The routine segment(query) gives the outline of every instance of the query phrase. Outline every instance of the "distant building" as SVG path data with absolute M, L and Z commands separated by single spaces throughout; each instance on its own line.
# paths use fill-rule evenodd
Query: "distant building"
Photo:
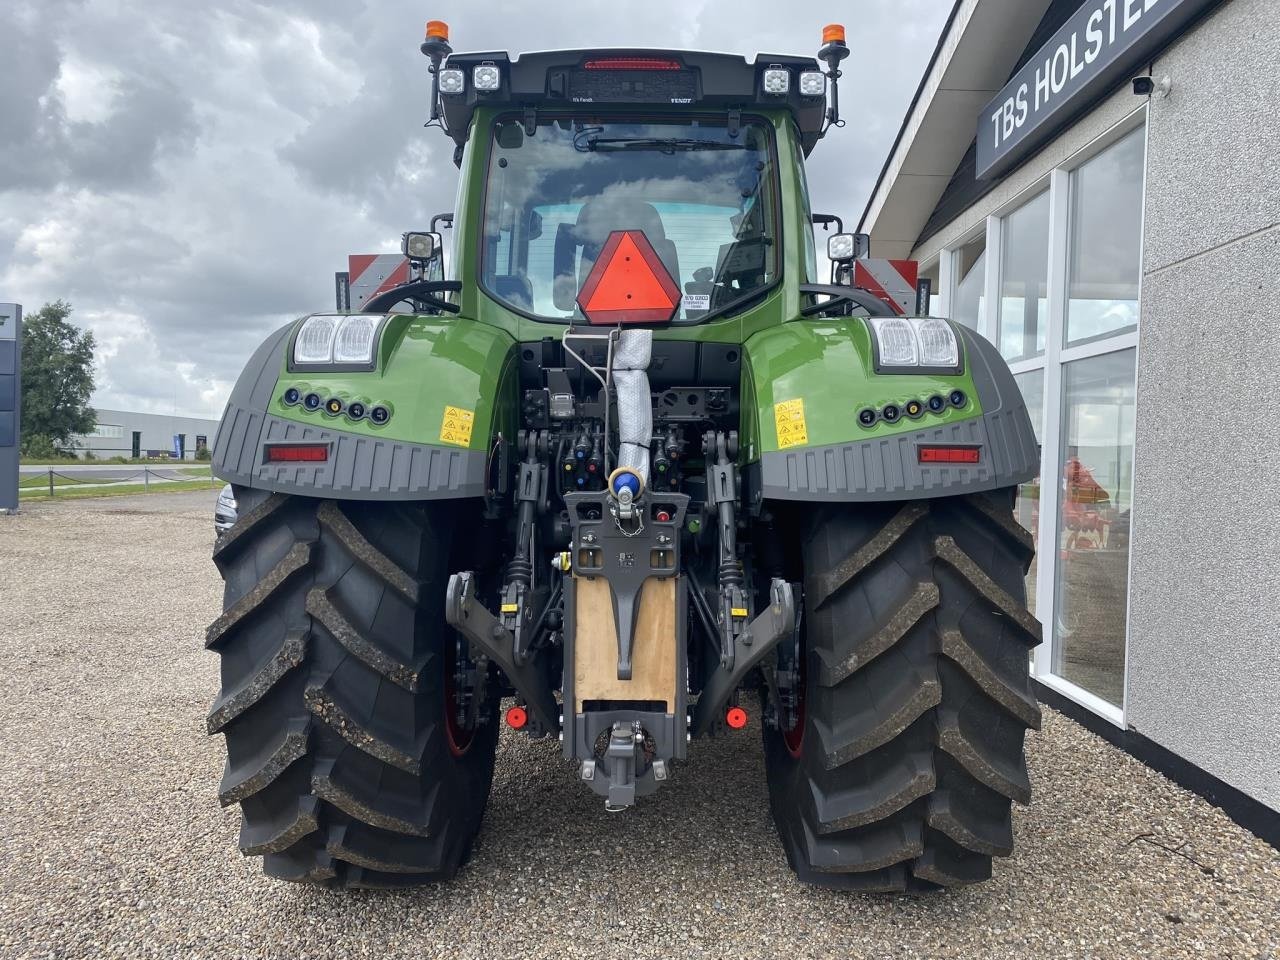
M 167 456 L 179 459 L 194 460 L 199 449 L 210 446 L 218 424 L 218 420 L 102 409 L 95 410 L 97 425 L 92 433 L 73 436 L 72 440 L 77 456 L 84 457 L 90 454 L 93 458 Z

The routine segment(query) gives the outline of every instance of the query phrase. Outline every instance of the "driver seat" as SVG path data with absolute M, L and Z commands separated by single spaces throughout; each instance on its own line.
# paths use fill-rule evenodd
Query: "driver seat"
M 632 198 L 594 198 L 583 205 L 574 224 L 561 224 L 557 230 L 554 247 L 554 267 L 553 300 L 557 308 L 569 312 L 574 310 L 578 294 L 610 233 L 619 230 L 639 230 L 643 232 L 679 288 L 680 276 L 676 244 L 667 238 L 661 217 L 654 205 Z M 583 252 L 579 263 L 577 252 L 580 247 Z

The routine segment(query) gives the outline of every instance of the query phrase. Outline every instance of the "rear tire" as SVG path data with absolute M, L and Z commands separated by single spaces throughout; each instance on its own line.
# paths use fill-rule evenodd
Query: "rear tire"
M 773 814 L 791 865 L 802 880 L 824 886 L 867 891 L 925 890 L 980 881 L 990 877 L 992 858 L 1012 853 L 1011 801 L 1029 802 L 1030 788 L 1023 752 L 1024 731 L 1039 726 L 1040 712 L 1029 685 L 1029 650 L 1040 641 L 1040 625 L 1025 607 L 1025 574 L 1033 554 L 1031 536 L 1011 517 L 1012 492 L 882 505 L 834 506 L 820 510 L 801 549 L 805 571 L 802 720 L 793 732 L 765 729 L 766 764 Z
M 208 731 L 225 734 L 228 759 L 219 792 L 222 804 L 240 803 L 243 819 L 239 845 L 246 855 L 262 855 L 268 876 L 335 886 L 401 885 L 448 878 L 465 862 L 480 826 L 491 783 L 497 736 L 496 699 L 483 705 L 484 722 L 469 736 L 450 723 L 447 692 L 455 635 L 442 611 L 460 505 L 412 505 L 326 501 L 238 488 L 239 520 L 217 543 L 213 557 L 225 580 L 224 613 L 208 629 L 206 645 L 221 655 L 222 691 L 208 718 Z

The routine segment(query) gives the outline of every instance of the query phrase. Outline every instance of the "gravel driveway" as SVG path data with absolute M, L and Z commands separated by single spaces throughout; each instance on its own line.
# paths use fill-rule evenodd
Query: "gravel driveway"
M 1238 958 L 1280 960 L 1280 854 L 1211 807 L 1052 711 L 1028 744 L 1035 802 L 1015 810 L 1016 852 L 985 885 L 924 898 L 850 896 L 802 887 L 792 879 L 769 819 L 758 728 L 715 742 L 696 742 L 671 784 L 627 814 L 612 815 L 574 780 L 554 745 L 503 733 L 488 817 L 473 861 L 452 885 L 403 893 L 330 893 L 269 880 L 236 850 L 239 814 L 216 803 L 223 743 L 204 734 L 205 713 L 218 685 L 216 658 L 202 649 L 203 628 L 219 612 L 220 584 L 210 560 L 214 490 L 31 505 L 19 517 L 0 517 L 0 944 L 2 957 L 673 957 Z

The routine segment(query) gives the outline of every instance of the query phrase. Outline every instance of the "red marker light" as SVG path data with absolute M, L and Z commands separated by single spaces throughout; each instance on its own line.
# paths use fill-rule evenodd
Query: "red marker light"
M 659 522 L 669 522 L 671 518 L 671 514 L 665 510 L 658 510 L 655 515 L 655 519 Z
M 736 706 L 729 709 L 726 713 L 725 719 L 727 724 L 731 729 L 738 730 L 744 728 L 748 721 L 748 716 L 745 710 Z
M 683 68 L 680 62 L 672 59 L 660 58 L 626 57 L 594 58 L 583 63 L 583 68 L 590 71 L 609 70 L 640 71 L 677 71 Z
M 918 462 L 924 464 L 976 464 L 980 462 L 980 454 L 981 448 L 977 446 L 918 446 Z
M 610 233 L 578 295 L 577 301 L 589 323 L 596 325 L 612 325 L 622 323 L 666 323 L 672 319 L 681 301 L 680 291 L 663 262 L 642 230 L 616 230 Z
M 270 463 L 305 462 L 327 462 L 329 449 L 327 444 L 268 444 L 265 448 L 265 462 Z
M 521 730 L 526 726 L 528 719 L 526 710 L 519 706 L 512 706 L 506 711 L 505 718 L 507 724 L 514 730 Z

